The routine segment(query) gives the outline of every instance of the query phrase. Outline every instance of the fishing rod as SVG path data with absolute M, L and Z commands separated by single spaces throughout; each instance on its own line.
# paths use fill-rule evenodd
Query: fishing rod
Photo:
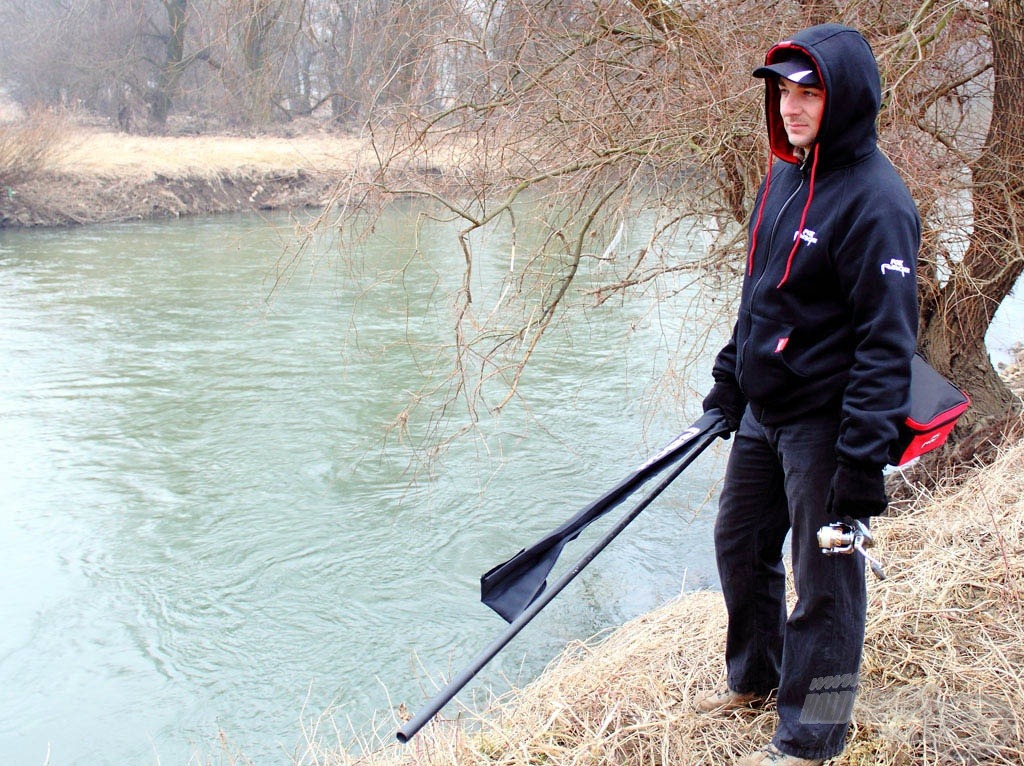
M 620 504 L 646 482 L 691 452 L 702 437 L 709 434 L 725 435 L 729 432 L 716 409 L 699 419 L 660 451 L 611 489 L 579 511 L 574 516 L 537 542 L 485 573 L 481 578 L 481 601 L 511 623 L 546 586 L 546 579 L 565 545 L 576 538 L 587 526 Z
M 406 743 L 429 721 L 614 539 L 676 479 L 710 443 L 719 437 L 727 437 L 729 430 L 724 418 L 718 410 L 710 410 L 657 455 L 603 496 L 586 507 L 558 530 L 561 535 L 551 535 L 485 574 L 483 579 L 513 561 L 529 558 L 528 554 L 539 546 L 547 553 L 576 537 L 584 527 L 619 504 L 642 484 L 678 461 L 676 467 L 665 477 L 634 507 L 630 510 L 575 563 L 548 588 L 543 577 L 539 587 L 517 613 L 514 609 L 507 614 L 514 614 L 507 628 L 477 655 L 469 665 L 450 681 L 415 715 L 401 726 L 395 735 L 399 742 Z M 541 555 L 537 560 L 545 576 L 554 564 L 553 557 Z M 513 572 L 519 574 L 532 571 L 518 566 Z

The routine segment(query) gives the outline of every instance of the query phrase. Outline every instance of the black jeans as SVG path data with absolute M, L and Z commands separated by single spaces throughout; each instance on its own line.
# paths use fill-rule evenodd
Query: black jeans
M 827 495 L 836 464 L 835 448 L 840 416 L 839 410 L 814 414 L 792 423 L 771 427 L 759 424 L 748 407 L 732 445 L 715 527 L 717 563 L 729 618 L 726 647 L 727 685 L 735 691 L 766 693 L 777 688 L 779 725 L 772 743 L 785 753 L 802 758 L 825 759 L 842 752 L 856 690 L 863 642 L 866 607 L 865 561 L 858 555 L 822 555 L 815 539 L 818 528 L 836 520 L 826 516 Z M 797 599 L 787 618 L 783 545 L 790 529 L 793 577 Z

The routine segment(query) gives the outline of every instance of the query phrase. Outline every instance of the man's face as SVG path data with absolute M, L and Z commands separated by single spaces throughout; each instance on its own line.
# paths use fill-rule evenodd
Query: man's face
M 804 85 L 780 77 L 777 78 L 780 95 L 780 112 L 789 141 L 795 147 L 808 149 L 816 140 L 821 121 L 825 103 L 824 90 L 820 87 Z

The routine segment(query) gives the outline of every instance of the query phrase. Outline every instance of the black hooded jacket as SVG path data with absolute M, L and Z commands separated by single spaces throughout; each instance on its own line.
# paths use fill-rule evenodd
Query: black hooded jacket
M 881 100 L 880 76 L 868 43 L 855 29 L 828 23 L 804 31 L 770 49 L 765 64 L 775 63 L 795 48 L 813 59 L 825 91 L 824 109 L 816 143 L 802 160 L 789 144 L 779 112 L 779 92 L 773 79 L 766 80 L 766 114 L 773 164 L 758 194 L 748 232 L 750 247 L 739 312 L 731 340 L 718 355 L 712 372 L 715 380 L 738 384 L 760 422 L 769 425 L 781 424 L 825 407 L 841 407 L 841 427 L 836 449 L 838 459 L 878 467 L 889 461 L 889 449 L 908 410 L 909 372 L 917 334 L 916 262 L 921 224 L 909 192 L 886 157 L 877 148 L 875 123 Z

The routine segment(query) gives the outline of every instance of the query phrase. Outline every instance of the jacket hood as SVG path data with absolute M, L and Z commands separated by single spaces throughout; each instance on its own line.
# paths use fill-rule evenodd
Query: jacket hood
M 771 48 L 765 58 L 765 65 L 772 65 L 792 55 L 793 50 L 803 52 L 815 63 L 818 77 L 825 90 L 825 105 L 817 139 L 821 167 L 842 167 L 858 160 L 875 150 L 877 137 L 876 120 L 881 105 L 881 82 L 876 62 L 869 44 L 859 32 L 846 26 L 831 23 L 808 28 Z M 791 163 L 801 162 L 788 140 L 779 111 L 779 94 L 773 79 L 767 79 L 765 101 L 768 134 L 772 153 L 778 158 Z

